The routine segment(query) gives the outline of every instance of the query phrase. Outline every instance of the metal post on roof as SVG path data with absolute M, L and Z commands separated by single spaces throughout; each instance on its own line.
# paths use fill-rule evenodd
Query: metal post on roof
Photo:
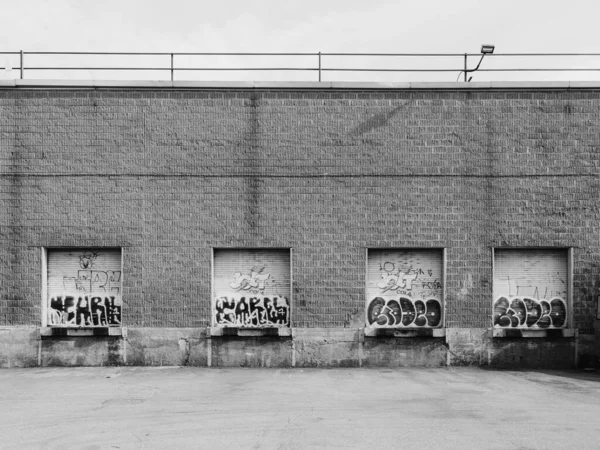
M 174 81 L 174 54 L 172 53 L 170 54 L 171 58 L 171 68 L 170 73 L 171 71 L 171 81 Z
M 464 55 L 464 81 L 467 82 L 467 60 L 468 56 L 466 52 Z
M 20 50 L 20 79 L 23 79 L 24 73 L 24 54 L 23 50 Z
M 319 52 L 318 55 L 318 81 L 321 82 L 321 52 Z
M 493 54 L 495 47 L 494 45 L 487 45 L 485 44 L 481 46 L 481 58 L 475 68 L 468 71 L 469 72 L 474 72 L 478 70 L 486 54 Z M 472 76 L 466 81 L 470 82 L 473 77 Z M 465 80 L 466 78 L 466 70 L 465 72 Z

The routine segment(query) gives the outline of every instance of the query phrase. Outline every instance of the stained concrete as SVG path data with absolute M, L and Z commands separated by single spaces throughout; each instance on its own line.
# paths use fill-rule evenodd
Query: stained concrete
M 188 448 L 221 449 L 242 448 L 267 449 L 363 448 L 551 449 L 596 449 L 600 442 L 600 374 L 581 371 L 495 371 L 471 367 L 383 369 L 246 369 L 126 367 L 98 368 L 43 368 L 0 370 L 0 447 L 35 449 L 183 449 Z
M 210 336 L 206 328 L 127 328 L 121 336 L 52 337 L 41 339 L 37 327 L 1 327 L 0 332 L 0 368 L 51 366 L 160 366 L 308 368 L 327 367 L 429 367 L 475 365 L 485 367 L 567 369 L 579 366 L 599 368 L 597 352 L 596 337 L 592 335 L 580 335 L 576 337 L 540 338 L 491 338 L 490 329 L 446 329 L 444 337 L 369 337 L 361 329 L 293 328 L 290 336 L 260 337 Z
M 33 367 L 38 365 L 39 346 L 39 342 L 37 338 L 38 332 L 36 327 L 0 327 L 0 368 L 23 367 Z
M 359 367 L 360 363 L 359 342 L 359 333 L 358 329 L 338 329 L 316 328 L 307 329 L 297 328 L 293 330 L 294 352 L 294 363 L 296 367 Z
M 444 338 L 429 338 L 365 338 L 363 347 L 362 358 L 362 366 L 389 367 L 413 367 L 426 366 L 433 367 L 447 365 L 447 354 L 448 350 L 445 345 Z

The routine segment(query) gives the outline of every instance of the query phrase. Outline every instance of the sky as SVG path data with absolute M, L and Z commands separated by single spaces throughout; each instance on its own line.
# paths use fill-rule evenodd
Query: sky
M 0 78 L 19 78 L 19 58 L 1 53 L 25 51 L 25 67 L 51 66 L 101 66 L 170 67 L 170 56 L 152 57 L 107 57 L 27 55 L 27 52 L 257 52 L 314 53 L 310 56 L 282 57 L 215 56 L 193 57 L 175 56 L 175 67 L 297 67 L 317 69 L 319 53 L 427 53 L 478 54 L 483 43 L 496 45 L 495 54 L 484 59 L 480 69 L 533 67 L 600 68 L 600 57 L 501 57 L 507 53 L 600 53 L 598 15 L 600 4 L 597 0 L 505 0 L 492 2 L 483 0 L 400 0 L 396 1 L 318 0 L 287 2 L 280 0 L 160 0 L 93 0 L 23 0 L 4 3 L 0 22 Z M 321 72 L 323 81 L 462 81 L 463 56 L 418 58 L 335 57 L 323 55 L 322 68 L 439 68 L 456 70 L 440 73 Z M 318 71 L 258 72 L 184 71 L 176 73 L 176 79 L 317 81 Z M 26 70 L 25 78 L 126 79 L 169 79 L 170 71 L 141 72 L 53 71 Z M 515 80 L 600 80 L 600 72 L 480 72 L 470 74 L 474 81 Z M 475 55 L 468 59 L 469 68 L 476 67 L 479 57 Z

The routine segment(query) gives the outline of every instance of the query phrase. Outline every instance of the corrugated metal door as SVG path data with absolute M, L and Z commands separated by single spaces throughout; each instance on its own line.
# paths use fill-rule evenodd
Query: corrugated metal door
M 290 250 L 282 250 L 214 249 L 213 283 L 213 303 L 212 308 L 213 326 L 256 327 L 290 327 L 290 297 L 291 289 Z
M 494 293 L 493 316 L 494 326 L 501 328 L 526 328 L 533 329 L 559 328 L 567 326 L 568 256 L 568 251 L 564 249 L 495 249 L 494 254 Z
M 408 249 L 380 250 L 368 250 L 366 293 L 366 322 L 368 327 L 441 327 L 443 315 L 443 249 Z
M 47 326 L 78 327 L 120 326 L 122 300 L 121 253 L 121 249 L 48 249 L 47 254 Z

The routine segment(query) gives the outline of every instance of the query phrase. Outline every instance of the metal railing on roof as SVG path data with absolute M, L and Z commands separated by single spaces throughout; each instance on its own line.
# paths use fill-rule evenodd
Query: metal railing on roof
M 68 74 L 85 71 L 92 72 L 156 72 L 168 74 L 163 78 L 173 81 L 183 73 L 200 72 L 313 72 L 317 81 L 322 81 L 325 73 L 453 73 L 459 76 L 444 81 L 470 81 L 466 75 L 475 72 L 518 72 L 522 73 L 547 72 L 600 72 L 600 53 L 498 53 L 486 55 L 486 64 L 502 60 L 526 58 L 528 62 L 544 57 L 544 61 L 554 60 L 555 66 L 547 67 L 506 66 L 480 67 L 473 64 L 474 59 L 482 57 L 481 53 L 329 53 L 322 52 L 306 53 L 284 53 L 270 52 L 262 53 L 226 52 L 222 53 L 212 52 L 180 52 L 176 53 L 154 52 L 28 52 L 22 50 L 15 52 L 0 52 L 0 55 L 6 59 L 6 71 L 18 70 L 20 79 L 33 72 L 60 72 Z M 284 58 L 286 65 L 269 64 L 265 65 L 231 63 L 232 57 L 260 61 L 267 59 Z M 122 57 L 143 58 L 155 65 L 131 65 L 114 64 L 114 59 Z M 596 58 L 596 66 L 574 67 L 570 66 L 572 58 Z M 86 64 L 90 57 L 96 60 L 104 60 L 113 58 L 110 65 Z M 226 58 L 228 63 L 218 66 L 209 64 L 213 58 L 221 59 Z M 385 60 L 384 66 L 373 66 L 367 59 Z M 76 56 L 80 60 L 74 64 L 64 65 L 64 61 Z M 295 65 L 295 61 L 307 61 L 306 65 Z M 420 63 L 417 67 L 411 64 L 416 60 Z M 199 57 L 202 63 L 195 62 Z

